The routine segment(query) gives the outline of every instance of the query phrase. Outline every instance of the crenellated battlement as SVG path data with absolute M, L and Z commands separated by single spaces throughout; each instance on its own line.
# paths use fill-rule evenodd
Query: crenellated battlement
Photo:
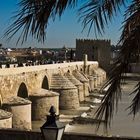
M 107 39 L 76 39 L 76 43 L 82 43 L 86 44 L 84 43 L 93 44 L 98 43 L 102 44 L 106 44 L 111 45 L 111 40 Z

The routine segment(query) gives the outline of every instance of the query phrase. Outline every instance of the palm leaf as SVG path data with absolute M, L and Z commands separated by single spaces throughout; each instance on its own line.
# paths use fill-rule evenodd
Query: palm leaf
M 140 1 L 135 1 L 133 0 L 133 3 L 132 4 L 128 9 L 125 15 L 129 15 L 131 16 L 127 19 L 127 23 L 125 25 L 125 30 L 123 32 L 123 36 L 122 34 L 121 40 L 123 40 L 125 35 L 125 38 L 128 36 L 125 34 L 136 31 L 135 34 L 135 44 L 132 45 L 135 46 L 134 50 L 135 52 L 133 53 L 133 57 L 135 57 L 136 63 L 140 63 L 140 56 L 139 58 L 140 50 L 140 36 L 139 38 L 140 30 L 140 15 L 139 17 L 140 13 Z M 133 100 L 132 101 L 131 105 L 129 106 L 130 112 L 130 114 L 133 114 L 135 118 L 135 115 L 139 112 L 140 108 L 140 82 L 136 85 L 136 86 L 131 94 L 136 94 Z M 139 74 L 140 76 L 140 71 Z M 138 80 L 140 81 L 140 79 Z
M 20 10 L 18 10 L 16 15 L 14 17 L 13 15 L 14 22 L 9 26 L 4 35 L 4 37 L 8 37 L 8 39 L 10 39 L 20 30 L 22 30 L 20 34 L 17 42 L 19 42 L 21 40 L 22 43 L 26 41 L 29 35 L 36 39 L 40 42 L 44 42 L 44 41 L 46 37 L 46 30 L 48 26 L 49 21 L 52 17 L 53 21 L 57 15 L 61 16 L 65 9 L 66 8 L 75 6 L 78 1 L 79 0 L 21 0 L 21 2 L 19 4 Z
M 102 104 L 99 108 L 96 113 L 96 119 L 103 120 L 105 120 L 105 127 L 106 129 L 110 126 L 113 115 L 114 114 L 115 106 L 116 104 L 116 108 L 118 106 L 118 102 L 121 98 L 121 83 L 122 79 L 123 81 L 125 80 L 124 77 L 125 73 L 129 70 L 129 65 L 131 62 L 132 55 L 135 59 L 136 63 L 139 63 L 139 59 L 137 59 L 139 55 L 140 49 L 140 41 L 139 43 L 140 37 L 139 38 L 140 29 L 140 25 L 139 25 L 129 32 L 125 38 L 124 36 L 120 43 L 122 43 L 120 50 L 120 54 L 114 63 L 114 64 L 110 73 L 109 78 L 103 87 L 103 89 L 107 87 L 109 84 L 109 87 L 103 100 L 102 99 Z M 136 114 L 140 108 L 139 104 L 140 102 L 140 88 L 138 85 L 137 88 L 132 92 L 136 92 L 137 96 L 133 99 L 132 104 L 130 107 L 131 111 L 131 113 Z M 99 128 L 99 126 L 101 122 L 99 122 L 98 126 Z M 124 30 L 126 30 L 125 27 L 127 26 L 124 26 Z M 126 22 L 128 22 L 127 19 Z
M 132 100 L 132 104 L 129 106 L 129 109 L 130 109 L 130 114 L 133 114 L 135 118 L 135 115 L 140 111 L 140 82 L 135 86 L 135 88 L 134 88 L 133 92 L 131 94 L 136 94 L 135 97 L 133 98 L 133 100 Z M 140 81 L 140 80 L 139 80 Z
M 133 1 L 133 2 L 126 11 L 125 18 L 126 18 L 123 27 L 123 31 L 120 40 L 119 45 L 121 45 L 120 52 L 120 53 L 113 66 L 109 75 L 109 78 L 105 84 L 102 88 L 103 89 L 109 86 L 108 91 L 107 89 L 106 94 L 102 101 L 102 105 L 99 108 L 96 113 L 96 119 L 103 120 L 105 120 L 105 127 L 106 129 L 110 126 L 113 115 L 114 114 L 115 106 L 115 104 L 117 108 L 118 102 L 121 98 L 121 83 L 122 79 L 124 82 L 124 74 L 129 70 L 129 66 L 131 62 L 132 57 L 136 58 L 134 59 L 136 63 L 139 63 L 140 45 L 140 36 L 139 38 L 140 30 L 140 22 L 139 17 L 140 13 L 140 2 L 136 1 L 137 2 Z M 136 95 L 134 98 L 130 107 L 130 111 L 135 115 L 140 109 L 140 89 L 139 82 L 138 84 L 132 93 L 136 93 Z M 101 122 L 100 121 L 97 128 L 99 128 L 99 126 Z
M 115 14 L 117 14 L 118 11 L 120 11 L 120 7 L 123 5 L 125 5 L 125 1 L 123 0 L 109 0 L 111 1 L 107 0 L 90 0 L 84 4 L 79 10 L 79 14 L 80 16 L 79 21 L 82 21 L 82 23 L 84 27 L 84 28 L 88 26 L 89 24 L 90 28 L 89 26 L 89 30 L 88 34 L 91 30 L 92 25 L 94 25 L 94 28 L 101 36 L 103 32 L 104 33 L 105 26 L 111 21 Z

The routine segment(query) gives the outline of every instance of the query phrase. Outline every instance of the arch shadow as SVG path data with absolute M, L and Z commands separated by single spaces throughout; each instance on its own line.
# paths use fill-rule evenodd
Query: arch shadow
M 18 91 L 17 96 L 24 98 L 28 98 L 28 91 L 26 86 L 25 83 L 22 82 L 19 87 Z
M 49 89 L 49 84 L 47 76 L 46 75 L 43 79 L 42 86 L 43 89 Z

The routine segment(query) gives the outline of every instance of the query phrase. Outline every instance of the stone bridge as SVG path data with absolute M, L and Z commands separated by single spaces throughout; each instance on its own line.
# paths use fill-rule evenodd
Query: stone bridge
M 35 66 L 25 67 L 10 68 L 0 69 L 0 90 L 1 102 L 2 100 L 3 99 L 12 96 L 19 96 L 25 98 L 27 98 L 31 93 L 37 89 L 41 88 L 48 89 L 50 88 L 51 76 L 55 73 L 59 73 L 60 71 L 64 73 L 68 71 L 72 71 L 76 69 L 81 70 L 83 70 L 83 62 L 73 62 L 69 63 L 53 64 Z M 96 61 L 92 62 L 88 62 L 87 64 L 88 66 L 92 65 L 93 67 L 98 68 L 98 62 L 94 62 Z
M 32 125 L 31 120 L 35 121 L 45 119 L 47 114 L 49 114 L 49 110 L 52 105 L 56 108 L 56 114 L 59 115 L 59 110 L 76 110 L 80 107 L 80 103 L 86 99 L 86 97 L 90 95 L 90 91 L 94 91 L 96 87 L 102 83 L 106 79 L 106 75 L 105 71 L 99 68 L 98 62 L 83 61 L 85 62 L 76 62 L 56 64 L 44 65 L 32 66 L 26 67 L 8 68 L 0 69 L 0 103 L 1 107 L 0 112 L 0 127 L 8 128 L 10 127 L 22 129 L 32 129 Z

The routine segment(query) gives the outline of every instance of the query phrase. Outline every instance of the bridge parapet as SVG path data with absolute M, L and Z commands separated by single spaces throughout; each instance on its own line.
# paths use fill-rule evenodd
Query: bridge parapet
M 72 71 L 76 69 L 81 70 L 79 69 L 83 69 L 83 62 L 81 61 L 77 62 L 65 63 L 54 64 L 42 65 L 25 67 L 9 68 L 0 69 L 0 85 L 1 89 L 0 90 L 0 94 L 2 98 L 6 98 L 10 96 L 15 96 L 20 95 L 25 93 L 27 94 L 23 96 L 25 97 L 28 96 L 35 90 L 43 87 L 44 88 L 49 89 L 52 74 L 57 73 L 61 71 L 63 74 L 63 72 Z M 91 65 L 95 67 L 96 69 L 98 66 L 98 62 L 94 61 L 89 61 L 88 60 L 87 65 Z M 49 85 L 45 87 L 43 83 L 47 83 Z

